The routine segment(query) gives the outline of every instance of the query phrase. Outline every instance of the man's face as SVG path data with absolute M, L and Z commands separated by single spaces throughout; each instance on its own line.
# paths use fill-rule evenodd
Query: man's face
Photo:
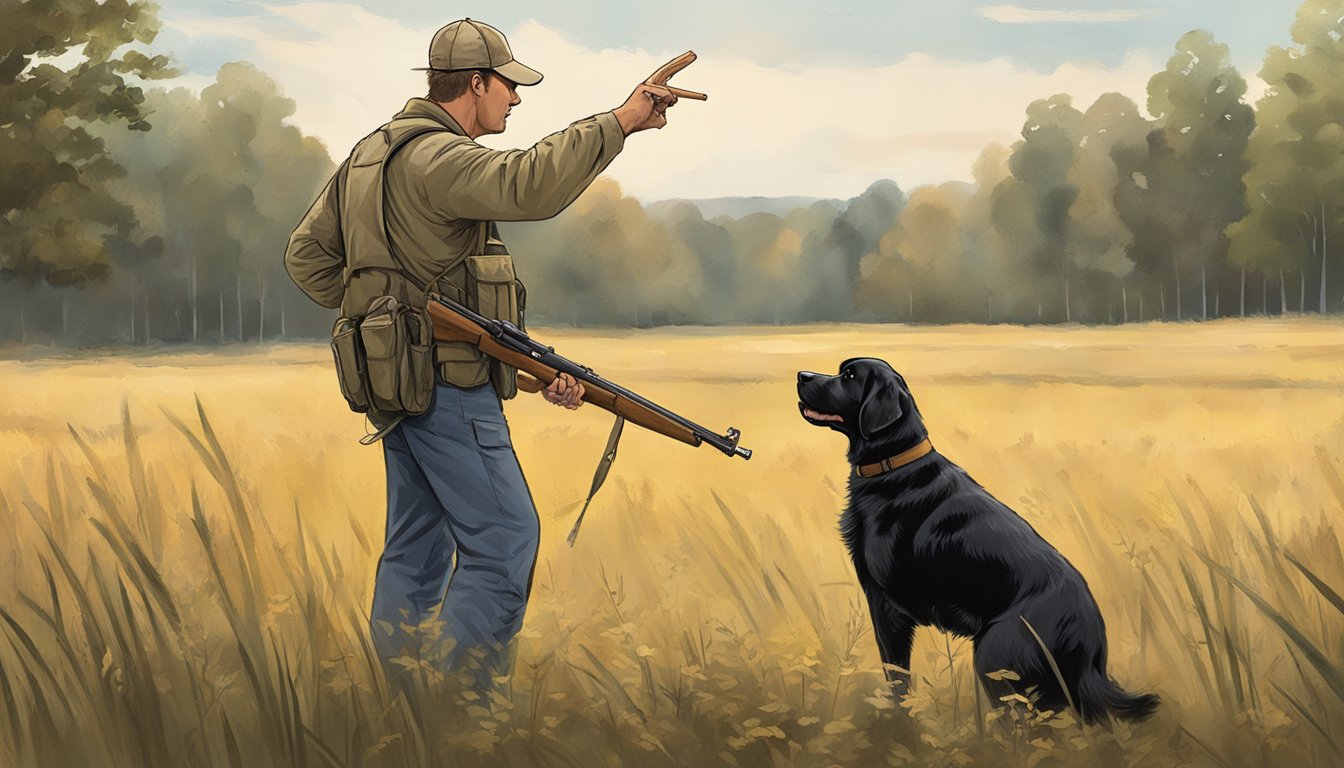
M 497 134 L 505 131 L 507 118 L 512 107 L 517 105 L 522 101 L 518 95 L 516 84 L 492 71 L 485 75 L 484 90 L 477 101 L 477 122 L 485 134 Z

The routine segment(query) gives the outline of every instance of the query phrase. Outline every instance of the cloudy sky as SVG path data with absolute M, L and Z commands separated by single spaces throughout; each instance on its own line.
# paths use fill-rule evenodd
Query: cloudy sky
M 398 0 L 331 2 L 259 2 L 255 0 L 159 0 L 163 31 L 153 47 L 172 53 L 188 85 L 200 87 L 227 61 L 250 60 L 277 79 L 297 104 L 295 124 L 324 141 L 335 158 L 344 157 L 356 140 L 394 114 L 409 97 L 423 95 L 426 51 L 436 28 L 466 15 L 504 30 L 518 59 L 547 75 L 541 85 L 523 89 L 506 133 L 482 141 L 495 147 L 524 147 L 576 119 L 617 106 L 636 83 L 669 58 L 693 48 L 701 58 L 672 82 L 711 94 L 708 103 L 684 101 L 672 110 L 666 130 L 636 135 L 608 172 L 630 194 L 644 199 L 738 195 L 852 197 L 878 178 L 892 178 L 905 187 L 969 177 L 972 163 L 986 143 L 1015 141 L 1030 100 L 1068 92 L 1081 109 L 1106 91 L 1119 91 L 1143 104 L 1147 79 L 1163 67 L 1180 35 L 1194 28 L 1207 29 L 1231 48 L 1231 57 L 1251 83 L 1252 99 L 1264 90 L 1255 75 L 1266 47 L 1288 44 L 1296 0 L 1073 0 L 1011 4 L 946 0 L 939 4 L 894 0 L 843 3 L 685 0 L 667 5 L 573 0 L 562 3 L 429 3 Z

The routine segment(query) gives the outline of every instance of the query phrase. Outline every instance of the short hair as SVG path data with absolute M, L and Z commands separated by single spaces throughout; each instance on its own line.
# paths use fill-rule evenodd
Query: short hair
M 482 69 L 470 69 L 468 70 L 429 70 L 427 74 L 428 86 L 428 99 L 437 102 L 449 102 L 453 101 L 468 91 L 473 75 L 480 75 L 488 90 L 492 71 Z

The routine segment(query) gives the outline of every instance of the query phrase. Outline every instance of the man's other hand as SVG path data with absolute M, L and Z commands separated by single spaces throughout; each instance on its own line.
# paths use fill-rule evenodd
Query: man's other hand
M 667 88 L 642 82 L 634 90 L 623 105 L 614 111 L 623 131 L 626 136 L 652 128 L 661 128 L 667 124 L 666 110 L 677 103 L 678 97 Z
M 569 374 L 561 372 L 553 382 L 542 391 L 543 397 L 552 404 L 559 405 L 571 410 L 576 409 L 582 405 L 582 398 L 585 392 L 582 382 L 575 379 Z

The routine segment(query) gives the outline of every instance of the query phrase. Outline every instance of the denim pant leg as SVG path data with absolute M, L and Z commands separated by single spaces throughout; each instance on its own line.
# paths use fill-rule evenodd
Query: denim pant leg
M 456 562 L 441 609 L 446 635 L 452 647 L 443 663 L 447 672 L 471 666 L 471 656 L 483 662 L 477 681 L 488 685 L 489 674 L 508 672 L 508 647 L 522 625 L 539 543 L 539 518 L 513 448 L 499 398 L 489 385 L 465 390 L 440 383 L 431 412 L 403 422 L 396 430 L 409 448 L 446 515 L 456 549 Z
M 387 481 L 387 519 L 384 550 L 379 560 L 371 612 L 371 634 L 376 651 L 385 660 L 403 656 L 417 657 L 425 644 L 425 638 L 403 628 L 416 627 L 432 617 L 442 598 L 450 574 L 455 545 L 442 506 L 399 430 L 393 430 L 383 440 Z M 388 667 L 390 675 L 398 670 L 394 667 Z

